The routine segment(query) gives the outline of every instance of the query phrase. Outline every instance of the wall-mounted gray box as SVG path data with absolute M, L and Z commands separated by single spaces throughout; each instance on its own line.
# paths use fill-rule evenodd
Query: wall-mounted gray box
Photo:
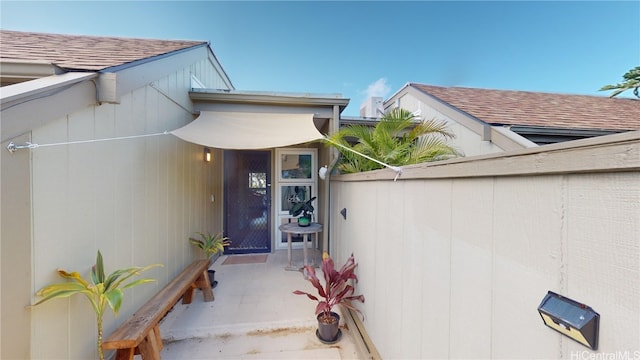
M 548 292 L 537 309 L 546 325 L 551 328 L 596 351 L 598 346 L 599 324 L 600 315 L 588 306 L 548 290 Z

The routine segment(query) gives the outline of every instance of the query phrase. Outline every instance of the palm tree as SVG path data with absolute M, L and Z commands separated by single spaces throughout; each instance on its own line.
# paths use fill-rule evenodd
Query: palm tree
M 632 89 L 635 96 L 640 98 L 639 87 L 640 89 L 640 66 L 637 66 L 623 75 L 625 81 L 621 83 L 613 85 L 607 85 L 601 88 L 600 91 L 615 90 L 609 97 L 614 97 L 627 90 Z
M 328 143 L 338 148 L 341 154 L 341 159 L 338 167 L 342 173 L 363 172 L 383 168 L 381 164 L 366 157 L 370 157 L 391 166 L 399 166 L 446 159 L 462 155 L 445 141 L 454 138 L 454 134 L 447 130 L 446 123 L 434 120 L 417 122 L 416 116 L 407 110 L 400 108 L 396 108 L 384 115 L 374 127 L 363 125 L 351 125 L 343 128 L 328 138 Z M 356 152 L 350 151 L 344 148 L 352 149 Z M 368 156 L 364 157 L 355 152 Z M 354 145 L 350 144 L 355 141 Z

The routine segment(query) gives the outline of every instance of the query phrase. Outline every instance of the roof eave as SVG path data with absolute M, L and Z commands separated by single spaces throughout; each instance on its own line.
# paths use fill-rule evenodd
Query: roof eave
M 546 127 L 540 126 L 518 125 L 505 125 L 510 129 L 516 133 L 525 134 L 551 135 L 566 136 L 572 136 L 589 137 L 609 135 L 622 132 L 632 131 L 632 129 L 625 130 L 611 129 L 574 128 Z
M 0 88 L 0 102 L 1 110 L 5 110 L 18 104 L 45 96 L 49 94 L 81 82 L 88 81 L 97 78 L 99 74 L 92 72 L 70 72 L 57 75 L 48 76 L 7 86 Z
M 243 104 L 250 105 L 254 104 L 267 105 L 294 106 L 339 106 L 341 113 L 349 103 L 349 99 L 343 98 L 339 95 L 322 95 L 306 94 L 247 92 L 230 91 L 214 89 L 192 89 L 189 94 L 192 101 L 197 102 L 222 103 L 231 104 Z
M 603 136 L 629 131 L 630 130 L 602 129 L 580 128 L 573 129 L 573 128 L 548 127 L 534 126 L 511 125 L 507 127 L 513 132 L 534 142 L 539 145 L 568 141 L 587 138 Z
M 0 59 L 0 78 L 3 84 L 13 84 L 58 74 L 63 72 L 60 68 L 49 62 L 45 61 L 33 61 L 14 59 Z

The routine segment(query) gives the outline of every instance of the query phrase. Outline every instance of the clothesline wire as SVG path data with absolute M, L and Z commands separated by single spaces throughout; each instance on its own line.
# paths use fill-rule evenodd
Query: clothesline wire
M 324 140 L 334 145 L 354 153 L 367 159 L 375 162 L 396 172 L 396 177 L 395 175 L 394 181 L 396 181 L 398 177 L 402 174 L 402 170 L 401 167 L 400 167 L 389 165 L 376 159 L 369 156 L 361 153 L 349 147 L 343 145 L 332 140 L 325 136 Z
M 32 149 L 44 147 L 58 146 L 62 145 L 81 144 L 101 142 L 107 141 L 129 139 L 148 137 L 171 134 L 167 131 L 164 132 L 149 134 L 126 136 L 107 138 L 97 139 L 83 140 L 64 142 L 53 143 L 45 144 L 37 144 L 28 142 L 24 145 L 17 145 L 10 143 L 7 148 L 12 152 L 18 149 L 22 149 L 27 148 Z
M 16 145 L 12 142 L 6 147 L 11 153 L 19 149 L 27 148 L 32 149 L 44 147 L 58 146 L 62 145 L 81 144 L 92 143 L 108 141 L 129 139 L 150 137 L 170 134 L 169 130 L 163 132 L 148 134 L 107 138 L 74 141 L 43 144 L 37 144 L 28 142 L 24 145 Z M 331 140 L 325 136 L 322 139 L 328 142 L 343 149 L 354 153 L 379 164 L 396 172 L 394 180 L 395 182 L 402 173 L 402 169 L 399 167 L 387 164 L 369 156 L 361 153 L 353 149 Z

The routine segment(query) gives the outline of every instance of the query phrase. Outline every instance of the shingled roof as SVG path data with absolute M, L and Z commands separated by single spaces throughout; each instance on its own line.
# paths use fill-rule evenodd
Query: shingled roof
M 590 129 L 615 130 L 619 131 L 634 130 L 640 130 L 640 99 L 612 98 L 601 96 L 573 95 L 520 91 L 498 90 L 457 87 L 442 87 L 413 83 L 409 85 L 480 120 L 493 125 L 508 125 L 555 128 Z
M 71 71 L 98 71 L 194 47 L 209 44 L 203 41 L 164 40 L 112 37 L 68 35 L 0 30 L 0 61 L 47 61 L 61 68 Z

